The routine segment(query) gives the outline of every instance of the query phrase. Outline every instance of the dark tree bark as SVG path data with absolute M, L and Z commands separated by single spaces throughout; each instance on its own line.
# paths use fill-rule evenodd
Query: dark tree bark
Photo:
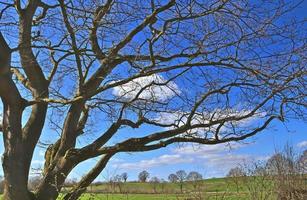
M 112 153 L 107 155 L 106 155 L 102 158 L 100 160 L 92 170 L 85 176 L 82 179 L 74 188 L 73 190 L 64 196 L 64 200 L 77 200 L 86 190 L 88 186 L 92 183 L 105 167 L 107 164 L 109 160 L 113 155 Z
M 3 104 L 3 125 L 2 127 L 5 150 L 2 160 L 3 169 L 5 177 L 4 188 L 4 199 L 12 200 L 15 199 L 22 199 L 31 200 L 27 187 L 28 171 L 26 163 L 28 162 L 24 151 L 24 139 L 22 133 L 21 118 L 22 120 L 22 113 L 25 107 L 25 101 L 20 94 L 12 79 L 12 75 L 10 71 L 11 57 L 11 50 L 8 46 L 1 33 L 0 34 L 0 94 Z

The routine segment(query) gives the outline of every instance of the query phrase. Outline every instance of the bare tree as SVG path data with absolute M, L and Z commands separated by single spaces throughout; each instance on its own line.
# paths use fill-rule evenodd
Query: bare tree
M 167 181 L 162 178 L 161 180 L 160 178 L 161 189 L 161 191 L 164 195 L 165 194 L 168 192 L 166 191 Z
M 183 191 L 183 185 L 185 180 L 186 182 L 187 175 L 185 171 L 184 170 L 180 170 L 176 172 L 176 176 L 178 177 L 178 181 L 180 185 L 180 190 L 182 194 Z
M 298 160 L 298 168 L 300 172 L 300 173 L 305 174 L 307 174 L 307 150 L 305 150 L 300 156 Z
M 268 200 L 273 198 L 274 196 L 274 188 L 273 186 L 274 184 L 269 172 L 266 168 L 266 163 L 262 161 L 254 161 L 256 162 L 251 162 L 246 164 L 245 163 L 243 167 L 244 169 L 244 173 L 245 177 L 241 179 L 242 181 L 242 186 L 246 188 L 246 192 L 249 199 L 262 200 Z
M 147 171 L 143 171 L 139 173 L 138 177 L 140 182 L 146 182 L 147 181 L 149 177 L 149 173 Z
M 155 193 L 159 192 L 157 191 L 157 187 L 158 187 L 161 181 L 160 180 L 158 177 L 152 177 L 150 180 L 150 182 L 153 188 L 154 193 Z
M 275 186 L 275 192 L 278 198 L 282 200 L 290 199 L 301 200 L 306 199 L 307 195 L 306 178 L 306 174 L 304 174 L 304 168 L 300 163 L 302 158 L 305 154 L 298 155 L 294 150 L 292 146 L 286 145 L 283 151 L 279 151 L 270 158 L 267 163 L 267 169 L 273 179 Z
M 187 180 L 190 181 L 198 181 L 203 179 L 202 175 L 198 172 L 194 171 L 193 171 L 189 173 L 187 177 Z
M 0 6 L 0 95 L 3 105 L 3 119 L 0 129 L 3 133 L 4 143 L 3 167 L 5 183 L 4 200 L 56 200 L 68 175 L 80 163 L 95 157 L 99 158 L 96 164 L 63 199 L 76 200 L 106 166 L 111 157 L 120 152 L 141 152 L 159 149 L 175 143 L 187 142 L 208 145 L 244 140 L 255 135 L 268 127 L 273 120 L 284 121 L 296 117 L 305 118 L 306 54 L 305 21 L 289 18 L 290 13 L 295 11 L 298 2 L 285 3 L 281 1 L 209 0 L 176 0 L 162 1 L 156 0 L 134 1 L 110 0 L 103 1 L 91 0 L 56 0 L 52 1 L 38 0 L 1 0 Z M 28 191 L 29 172 L 34 150 L 38 144 L 47 144 L 47 148 L 42 179 L 36 191 Z M 143 135 L 134 134 L 133 129 L 141 129 L 144 125 L 154 127 L 151 132 L 146 131 Z M 119 130 L 129 127 L 129 134 L 118 137 Z M 43 139 L 47 133 L 56 140 L 47 141 Z M 83 140 L 90 135 L 90 140 Z
M 231 169 L 230 169 L 227 175 L 227 177 L 229 177 L 231 181 L 235 184 L 237 192 L 239 192 L 240 187 L 242 184 L 243 183 L 242 178 L 244 178 L 246 176 L 244 170 L 243 171 L 242 167 L 235 167 Z
M 125 172 L 121 174 L 121 177 L 124 182 L 127 182 L 128 176 L 129 175 Z
M 114 176 L 113 181 L 114 185 L 118 187 L 120 193 L 122 193 L 122 183 L 124 179 L 123 178 L 121 175 L 115 175 L 115 178 Z
M 202 185 L 200 184 L 199 184 L 202 179 L 203 179 L 202 175 L 198 172 L 194 171 L 191 171 L 187 176 L 186 180 L 191 182 L 194 188 L 194 190 L 196 189 L 198 185 Z
M 168 180 L 172 183 L 176 183 L 179 179 L 177 175 L 175 174 L 171 174 L 168 176 Z
M 288 145 L 286 145 L 283 151 L 278 151 L 267 160 L 266 162 L 262 161 L 251 162 L 247 164 L 241 166 L 239 171 L 235 168 L 233 168 L 237 170 L 231 170 L 233 175 L 241 175 L 245 176 L 240 178 L 240 182 L 238 183 L 242 188 L 246 188 L 247 194 L 250 199 L 265 200 L 275 198 L 282 200 L 286 200 L 290 199 L 297 200 L 301 200 L 306 199 L 307 195 L 306 178 L 303 167 L 300 162 L 302 157 L 305 153 L 299 154 L 295 153 L 292 147 Z

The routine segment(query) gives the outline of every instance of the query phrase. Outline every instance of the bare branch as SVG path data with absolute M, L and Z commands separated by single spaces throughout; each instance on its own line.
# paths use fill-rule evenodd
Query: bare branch
M 84 176 L 83 177 L 79 182 L 69 193 L 64 196 L 64 200 L 77 200 L 83 192 L 87 190 L 86 189 L 94 180 L 101 172 L 103 170 L 110 159 L 114 154 L 115 153 L 110 153 L 105 155 L 104 155 L 92 169 Z

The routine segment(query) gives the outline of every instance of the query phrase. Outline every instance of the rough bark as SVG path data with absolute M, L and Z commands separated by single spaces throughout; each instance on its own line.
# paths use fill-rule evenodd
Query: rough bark
M 90 172 L 85 176 L 82 179 L 72 190 L 72 191 L 67 194 L 64 196 L 64 200 L 76 200 L 85 192 L 87 188 L 95 179 L 101 172 L 105 167 L 110 159 L 114 154 L 112 153 L 107 155 L 106 155 L 102 158 L 100 160 Z
M 0 32 L 0 86 L 0 96 L 3 102 L 3 134 L 4 146 L 5 148 L 2 160 L 5 180 L 4 183 L 4 199 L 9 200 L 23 199 L 30 200 L 31 196 L 27 188 L 28 176 L 27 177 L 28 171 L 26 165 L 26 159 L 24 151 L 24 143 L 22 135 L 22 128 L 21 123 L 22 117 L 22 113 L 24 109 L 25 100 L 21 96 L 15 84 L 12 79 L 10 71 L 10 66 L 11 52 Z
M 68 159 L 64 158 L 60 160 L 58 165 L 57 168 L 58 169 L 50 170 L 44 176 L 44 178 L 38 188 L 36 192 L 35 191 L 36 200 L 53 200 L 57 199 L 58 196 L 64 183 L 67 176 L 73 168 L 74 166 L 73 162 Z

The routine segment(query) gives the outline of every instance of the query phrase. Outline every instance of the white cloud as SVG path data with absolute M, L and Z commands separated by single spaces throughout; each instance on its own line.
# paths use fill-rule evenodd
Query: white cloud
M 238 149 L 246 145 L 241 144 L 237 143 L 233 143 L 231 144 L 227 144 L 207 145 L 189 146 L 181 148 L 177 148 L 173 150 L 175 152 L 180 155 L 184 155 L 188 157 L 193 157 L 196 161 L 201 162 L 208 167 L 212 167 L 217 168 L 221 170 L 229 169 L 239 164 L 251 159 L 252 157 L 251 155 L 241 154 L 235 154 L 233 150 Z
M 133 162 L 125 162 L 125 160 L 120 160 L 117 162 L 111 163 L 113 167 L 123 170 L 150 170 L 153 168 L 162 168 L 167 165 L 171 165 L 174 166 L 174 171 L 178 170 L 185 167 L 179 165 L 183 164 L 183 165 L 187 164 L 192 167 L 195 166 L 201 166 L 203 171 L 205 171 L 206 177 L 212 177 L 223 176 L 227 174 L 230 169 L 234 167 L 242 164 L 243 165 L 250 162 L 267 160 L 269 157 L 260 156 L 243 153 L 239 153 L 235 151 L 248 145 L 249 144 L 231 143 L 229 144 L 205 145 L 194 146 L 190 145 L 171 149 L 169 153 L 150 159 L 144 159 L 139 161 Z M 190 166 L 187 170 L 191 170 Z
M 165 101 L 170 98 L 176 95 L 176 93 L 180 93 L 180 91 L 177 85 L 172 81 L 167 82 L 162 76 L 156 74 L 148 76 L 137 78 L 132 81 L 129 82 L 120 86 L 113 88 L 113 94 L 124 99 L 130 100 L 136 97 L 136 96 L 141 90 L 143 88 L 150 85 L 151 83 L 155 83 L 156 84 L 149 87 L 148 87 L 139 95 L 139 99 L 151 100 L 160 101 Z
M 38 154 L 40 155 L 38 156 L 45 156 L 45 152 L 43 150 L 39 150 Z
M 120 163 L 124 161 L 123 159 L 115 158 L 112 157 L 110 160 L 110 162 L 116 163 Z
M 307 140 L 304 141 L 300 142 L 296 145 L 300 148 L 304 148 L 307 147 Z
M 177 154 L 172 155 L 166 154 L 155 158 L 146 160 L 142 160 L 134 163 L 121 163 L 116 165 L 118 168 L 123 169 L 150 169 L 150 168 L 162 166 L 169 165 L 184 163 L 188 163 L 193 162 L 193 159 L 191 158 L 182 157 L 181 155 Z
M 232 150 L 237 149 L 246 145 L 238 143 L 231 143 L 229 144 L 225 144 L 207 145 L 190 145 L 183 147 L 174 149 L 173 152 L 184 155 L 197 156 L 206 156 L 218 154 L 224 152 L 228 152 Z
M 44 164 L 44 160 L 33 160 L 32 163 L 33 164 L 39 165 Z
M 124 160 L 120 160 L 120 162 L 112 164 L 121 169 L 148 169 L 156 167 L 161 167 L 166 165 L 170 165 L 192 163 L 201 163 L 202 165 L 219 166 L 219 165 L 223 166 L 229 166 L 231 167 L 249 157 L 248 155 L 235 155 L 231 153 L 231 150 L 240 148 L 244 145 L 235 143 L 230 146 L 227 144 L 210 145 L 202 146 L 195 147 L 190 145 L 185 147 L 180 148 L 176 148 L 170 151 L 174 154 L 165 154 L 161 156 L 154 158 L 150 159 L 146 159 L 132 163 L 133 162 L 124 162 Z
M 209 124 L 213 121 L 221 120 L 226 118 L 233 117 L 240 117 L 248 115 L 252 111 L 243 109 L 239 110 L 235 109 L 227 109 L 223 110 L 221 109 L 217 109 L 211 112 L 195 113 L 191 121 L 191 125 L 202 124 Z M 232 133 L 234 127 L 238 131 L 243 130 L 249 130 L 258 125 L 258 121 L 265 116 L 265 112 L 259 112 L 250 117 L 241 120 L 228 122 L 223 125 L 220 129 L 220 133 Z M 165 124 L 173 124 L 177 126 L 181 126 L 187 123 L 188 118 L 190 113 L 187 113 L 176 111 L 172 112 L 163 112 L 159 113 L 155 120 L 157 122 Z M 187 131 L 188 134 L 195 133 L 201 134 L 202 133 L 214 133 L 220 124 L 216 124 L 209 127 L 203 128 L 196 128 L 192 130 Z
M 206 165 L 210 165 L 212 167 L 218 167 L 220 170 L 225 169 L 229 169 L 239 165 L 250 160 L 252 160 L 252 156 L 251 155 L 241 154 L 236 154 L 229 153 L 225 154 L 220 154 L 212 155 L 209 157 L 205 157 L 207 160 Z
M 192 146 L 188 146 L 181 148 L 177 148 L 172 151 L 178 154 L 185 156 L 194 158 L 194 162 L 200 163 L 207 169 L 209 173 L 205 175 L 212 177 L 216 176 L 212 172 L 226 175 L 225 174 L 232 168 L 239 165 L 255 161 L 260 161 L 267 160 L 269 157 L 251 155 L 249 154 L 241 154 L 234 151 L 249 145 L 250 144 L 231 143 L 229 144 L 205 145 Z

